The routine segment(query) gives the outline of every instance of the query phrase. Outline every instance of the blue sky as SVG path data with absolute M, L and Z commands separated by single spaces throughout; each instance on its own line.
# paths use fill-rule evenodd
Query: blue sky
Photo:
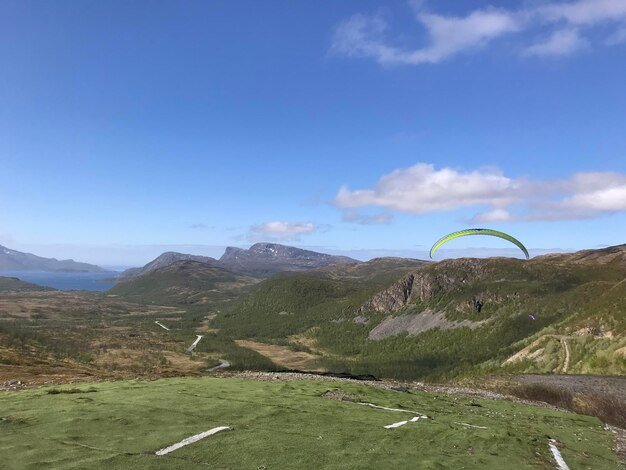
M 88 1 L 38 2 L 0 1 L 0 244 L 46 256 L 67 257 L 103 264 L 140 265 L 168 248 L 220 256 L 224 246 L 274 241 L 365 258 L 382 254 L 421 256 L 442 234 L 471 226 L 492 227 L 516 235 L 537 255 L 545 250 L 590 248 L 626 242 L 626 0 L 460 2 L 456 1 L 232 2 L 102 2 Z M 505 246 L 500 240 L 472 237 L 458 241 L 449 255 L 488 254 Z

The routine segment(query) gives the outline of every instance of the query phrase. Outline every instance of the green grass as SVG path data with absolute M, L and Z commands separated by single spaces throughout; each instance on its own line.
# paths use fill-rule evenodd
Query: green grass
M 26 282 L 14 277 L 8 277 L 0 276 L 0 292 L 17 291 L 52 291 L 56 289 L 49 288 Z
M 601 422 L 594 418 L 504 401 L 485 401 L 422 393 L 402 393 L 379 389 L 356 383 L 308 382 L 259 382 L 225 378 L 188 378 L 151 381 L 133 381 L 67 386 L 72 390 L 84 388 L 87 393 L 49 393 L 46 388 L 0 394 L 0 453 L 5 469 L 42 468 L 199 468 L 206 465 L 212 468 L 233 469 L 339 468 L 343 469 L 390 468 L 408 468 L 553 469 L 555 465 L 548 449 L 548 438 L 556 439 L 569 468 L 615 469 L 618 463 L 612 451 L 612 434 L 603 430 Z M 332 400 L 321 396 L 327 391 L 337 389 L 360 400 L 384 406 L 418 411 L 432 418 L 389 430 L 382 426 L 410 418 L 411 414 L 373 409 L 354 402 Z M 155 451 L 195 434 L 223 425 L 230 426 L 232 430 L 217 434 L 161 457 L 154 456 Z M 458 423 L 467 423 L 488 429 L 470 428 Z

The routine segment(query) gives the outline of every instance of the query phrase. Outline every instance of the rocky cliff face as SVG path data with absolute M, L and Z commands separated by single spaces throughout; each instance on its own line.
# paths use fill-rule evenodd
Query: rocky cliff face
M 413 292 L 413 286 L 415 278 L 415 274 L 410 274 L 387 289 L 376 294 L 358 309 L 359 314 L 367 311 L 386 312 L 392 312 L 400 310 L 410 302 Z
M 553 291 L 572 288 L 584 282 L 587 276 L 604 276 L 608 280 L 615 275 L 621 281 L 620 275 L 626 267 L 626 245 L 619 245 L 596 250 L 584 250 L 573 253 L 544 255 L 527 261 L 507 258 L 495 258 L 479 259 L 473 258 L 449 259 L 423 267 L 406 276 L 388 288 L 376 294 L 358 309 L 358 313 L 370 311 L 381 312 L 392 312 L 400 310 L 412 302 L 420 301 L 427 302 L 443 294 L 471 286 L 463 300 L 457 299 L 456 309 L 462 310 L 472 306 L 472 296 L 479 298 L 483 303 L 498 304 L 520 300 L 520 295 L 511 283 L 519 282 L 541 286 Z M 505 281 L 509 283 L 505 290 L 499 287 Z
M 414 273 L 408 275 L 391 286 L 375 295 L 361 306 L 358 310 L 359 313 L 370 311 L 381 312 L 392 312 L 400 310 L 415 300 L 427 301 L 440 294 L 478 280 L 484 278 L 490 270 L 489 266 L 484 260 L 474 259 L 456 259 L 454 260 L 447 260 L 421 269 Z

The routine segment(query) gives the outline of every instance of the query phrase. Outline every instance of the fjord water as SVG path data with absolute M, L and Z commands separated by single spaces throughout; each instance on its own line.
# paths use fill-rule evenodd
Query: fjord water
M 15 277 L 23 281 L 43 286 L 66 291 L 73 290 L 83 290 L 103 292 L 111 288 L 115 284 L 111 280 L 118 272 L 95 273 L 83 272 L 42 272 L 20 271 L 1 271 L 0 276 Z

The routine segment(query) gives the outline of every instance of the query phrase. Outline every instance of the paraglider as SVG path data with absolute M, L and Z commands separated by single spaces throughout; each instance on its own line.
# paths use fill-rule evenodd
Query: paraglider
M 529 314 L 528 317 L 533 320 L 536 320 L 536 316 L 533 314 Z
M 473 229 L 467 229 L 451 233 L 438 240 L 433 246 L 430 251 L 430 258 L 432 259 L 434 253 L 444 244 L 449 241 L 459 237 L 471 235 L 485 235 L 497 237 L 504 239 L 514 244 L 521 249 L 527 259 L 529 259 L 529 253 L 525 246 L 515 238 L 503 232 L 490 229 L 478 228 Z

